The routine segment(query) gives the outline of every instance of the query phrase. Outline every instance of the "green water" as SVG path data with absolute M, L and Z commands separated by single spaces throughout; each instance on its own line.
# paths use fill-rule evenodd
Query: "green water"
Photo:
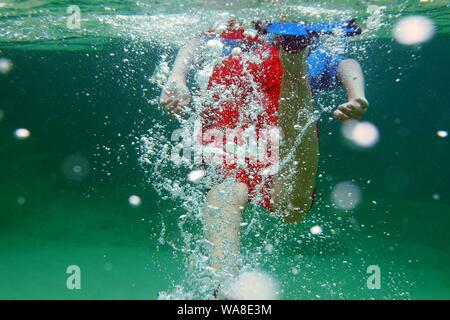
M 139 137 L 158 122 L 175 129 L 177 123 L 147 101 L 160 93 L 148 81 L 163 53 L 172 61 L 178 39 L 157 39 L 169 29 L 167 25 L 155 27 L 158 32 L 151 33 L 141 14 L 158 14 L 163 17 L 196 17 L 201 27 L 208 24 L 208 13 L 230 11 L 245 18 L 269 15 L 274 5 L 258 1 L 238 2 L 231 9 L 218 2 L 111 1 L 106 5 L 90 1 L 79 2 L 82 13 L 86 13 L 86 23 L 81 31 L 67 30 L 64 25 L 66 8 L 70 1 L 3 1 L 0 7 L 0 58 L 9 58 L 13 64 L 11 71 L 0 76 L 0 171 L 0 299 L 156 299 L 160 291 L 172 292 L 185 279 L 185 255 L 173 249 L 167 242 L 181 242 L 176 222 L 183 211 L 177 201 L 160 197 L 151 185 L 152 176 L 139 163 Z M 264 256 L 260 267 L 279 280 L 285 299 L 450 299 L 450 252 L 449 248 L 450 202 L 449 139 L 437 137 L 437 130 L 450 130 L 449 56 L 448 5 L 443 0 L 430 3 L 376 1 L 376 5 L 385 5 L 385 24 L 364 42 L 364 52 L 357 55 L 365 70 L 368 98 L 371 104 L 365 119 L 376 125 L 380 133 L 380 142 L 369 150 L 353 150 L 342 140 L 339 122 L 329 120 L 329 114 L 321 115 L 321 156 L 317 203 L 304 223 L 275 230 L 270 216 L 260 231 L 264 239 L 281 239 L 279 254 L 261 251 Z M 433 40 L 418 47 L 401 46 L 390 38 L 390 28 L 399 15 L 426 14 L 438 27 Z M 352 180 L 362 189 L 362 203 L 349 213 L 331 207 L 331 190 L 337 182 Z M 336 18 L 350 14 L 365 20 L 367 4 L 354 1 L 321 2 L 321 8 L 337 10 Z M 81 267 L 81 290 L 68 290 L 66 269 L 70 264 Z M 366 285 L 369 265 L 378 265 L 381 270 L 381 290 L 369 290 Z M 262 243 L 251 231 L 243 236 L 243 250 L 255 251 Z M 32 136 L 24 140 L 14 139 L 15 128 L 28 128 Z M 310 238 L 308 229 L 317 224 L 323 226 L 324 236 Z M 134 194 L 141 196 L 142 206 L 131 208 L 127 198 Z M 294 10 L 286 4 L 274 6 L 278 15 Z M 323 104 L 336 103 L 329 92 L 320 97 Z M 245 212 L 245 220 L 249 222 L 257 210 L 249 206 Z M 312 6 L 318 3 L 288 1 L 290 5 Z M 116 15 L 127 15 L 126 21 L 114 23 Z M 81 167 L 82 173 L 73 174 L 74 165 Z M 344 99 L 342 92 L 336 91 L 338 102 Z M 185 22 L 182 27 L 201 28 Z

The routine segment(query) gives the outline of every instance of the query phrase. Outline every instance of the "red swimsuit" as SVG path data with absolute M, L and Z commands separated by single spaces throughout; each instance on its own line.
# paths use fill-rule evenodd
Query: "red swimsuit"
M 224 133 L 227 129 L 244 129 L 254 125 L 257 138 L 260 138 L 261 128 L 278 127 L 278 119 L 277 115 L 281 88 L 282 75 L 283 71 L 280 59 L 280 53 L 278 48 L 264 43 L 257 38 L 245 37 L 243 29 L 226 30 L 219 38 L 238 40 L 254 45 L 250 53 L 242 53 L 226 57 L 222 62 L 215 66 L 207 87 L 212 93 L 214 104 L 203 112 L 203 130 L 216 129 Z M 272 211 L 271 202 L 271 191 L 272 177 L 262 172 L 272 164 L 261 160 L 252 161 L 246 157 L 246 163 L 244 167 L 237 165 L 235 161 L 224 160 L 220 170 L 224 177 L 232 177 L 248 186 L 250 200 L 255 199 L 261 205 Z M 213 142 L 214 137 L 208 141 L 203 141 L 203 145 Z M 233 139 L 236 144 L 239 144 L 239 135 Z M 224 146 L 227 141 L 223 136 Z

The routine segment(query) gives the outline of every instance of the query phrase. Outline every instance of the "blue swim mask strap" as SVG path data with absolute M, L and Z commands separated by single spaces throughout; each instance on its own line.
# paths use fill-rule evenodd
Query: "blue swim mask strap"
M 306 24 L 302 23 L 282 22 L 273 22 L 263 26 L 263 32 L 278 36 L 288 36 L 305 37 L 312 34 L 331 34 L 337 30 L 341 30 L 344 31 L 346 36 L 352 36 L 361 34 L 362 31 L 360 27 L 357 25 L 355 20 L 350 20 L 348 21 L 343 21 L 327 23 L 318 23 Z

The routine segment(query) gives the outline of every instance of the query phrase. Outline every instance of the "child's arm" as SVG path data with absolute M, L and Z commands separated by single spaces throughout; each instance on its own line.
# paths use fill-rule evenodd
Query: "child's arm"
M 353 119 L 357 120 L 361 118 L 367 109 L 369 104 L 365 96 L 365 89 L 364 91 L 365 84 L 363 72 L 359 63 L 353 59 L 345 59 L 338 64 L 337 75 L 338 79 L 347 91 L 348 102 L 340 105 L 338 107 L 333 113 L 336 118 L 342 120 L 346 120 Z
M 170 111 L 177 115 L 182 116 L 186 114 L 184 107 L 189 105 L 191 98 L 189 90 L 186 84 L 186 80 L 188 73 L 196 55 L 200 43 L 200 39 L 195 39 L 181 49 L 178 53 L 171 73 L 169 77 L 166 85 L 163 89 L 160 98 L 160 103 Z

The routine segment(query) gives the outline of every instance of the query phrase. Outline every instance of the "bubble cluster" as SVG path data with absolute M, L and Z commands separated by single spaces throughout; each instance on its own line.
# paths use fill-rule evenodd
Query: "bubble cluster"
M 346 234 L 346 228 L 335 229 L 320 215 L 313 226 L 301 230 L 287 229 L 282 219 L 258 212 L 253 206 L 247 206 L 240 225 L 242 232 L 242 250 L 239 259 L 243 270 L 266 270 L 271 273 L 283 260 L 285 268 L 277 271 L 277 282 L 265 272 L 255 271 L 242 272 L 235 280 L 220 281 L 211 266 L 209 253 L 212 245 L 203 233 L 207 191 L 223 181 L 223 177 L 209 166 L 194 165 L 189 161 L 179 161 L 176 165 L 171 161 L 173 148 L 178 144 L 171 139 L 172 133 L 164 121 L 153 120 L 145 134 L 137 139 L 141 150 L 141 162 L 150 183 L 158 194 L 158 200 L 166 210 L 161 214 L 162 226 L 156 234 L 159 244 L 168 246 L 177 254 L 182 255 L 185 265 L 180 267 L 186 276 L 174 287 L 172 293 L 160 293 L 160 299 L 192 298 L 196 299 L 215 298 L 213 291 L 219 287 L 215 281 L 232 284 L 224 290 L 227 296 L 233 299 L 274 299 L 280 297 L 280 284 L 284 285 L 302 270 L 302 280 L 309 276 L 312 283 L 315 273 L 314 258 L 305 263 L 304 252 L 320 255 L 325 251 L 332 253 L 334 249 L 325 242 L 337 234 Z M 206 105 L 212 105 L 213 110 L 220 110 L 221 105 L 213 98 L 217 96 L 223 101 L 232 103 L 241 92 L 236 92 L 235 88 L 227 88 L 223 85 L 211 86 L 210 79 L 216 65 L 222 62 L 224 49 L 236 59 L 242 59 L 244 71 L 249 70 L 250 63 L 259 64 L 264 60 L 250 54 L 248 48 L 241 49 L 214 38 L 205 40 L 197 47 L 196 55 L 189 75 L 192 86 L 192 97 L 187 118 L 177 120 L 180 127 L 189 131 L 191 140 L 195 121 L 202 117 Z M 194 29 L 203 29 L 202 21 L 191 19 L 176 21 L 168 16 L 152 17 L 146 21 L 131 17 L 102 17 L 102 21 L 113 28 L 144 38 L 151 43 L 164 48 L 152 76 L 147 78 L 151 87 L 147 92 L 158 92 L 148 101 L 165 111 L 159 103 L 159 95 L 170 76 L 171 51 L 193 40 L 180 33 L 181 28 L 192 30 L 191 25 L 198 23 Z M 348 121 L 342 125 L 342 134 L 351 144 L 360 148 L 372 148 L 378 143 L 380 136 L 378 128 L 370 122 Z M 331 196 L 333 206 L 341 210 L 352 210 L 363 201 L 361 187 L 351 181 L 345 181 L 334 185 Z M 382 20 L 384 7 L 372 8 L 374 15 L 371 26 L 365 35 L 376 32 L 383 24 Z M 315 7 L 306 8 L 298 5 L 289 8 L 299 8 L 294 12 L 311 13 L 310 17 L 317 17 L 320 11 L 337 19 L 337 12 Z M 260 110 L 261 90 L 255 90 L 255 95 L 249 95 L 246 105 L 255 110 Z M 314 125 L 321 115 L 320 111 L 328 111 L 320 97 L 313 97 L 320 110 L 308 120 L 308 125 Z M 345 54 L 347 44 L 329 37 L 323 37 L 340 54 Z M 220 29 L 228 17 L 218 19 L 206 27 Z M 355 41 L 355 51 L 366 52 L 366 42 Z M 295 124 L 297 140 L 301 141 L 304 125 Z M 329 288 L 329 295 L 337 294 L 332 282 L 323 284 L 323 288 Z M 331 93 L 334 106 L 343 97 L 339 94 Z M 313 296 L 306 284 L 301 283 L 305 296 Z M 128 202 L 142 204 L 139 196 L 131 196 Z M 318 203 L 315 208 L 325 211 L 332 206 Z M 257 87 L 257 83 L 250 81 L 247 92 Z M 281 279 L 278 275 L 287 272 L 290 278 Z M 356 230 L 356 220 L 347 228 Z M 250 117 L 258 118 L 257 112 L 251 112 Z M 157 25 L 154 29 L 148 28 L 150 22 Z M 181 154 L 184 148 L 178 148 Z
M 231 285 L 225 292 L 228 298 L 235 300 L 275 300 L 280 299 L 280 292 L 279 285 L 272 277 L 265 273 L 257 271 L 248 271 L 242 273 Z

